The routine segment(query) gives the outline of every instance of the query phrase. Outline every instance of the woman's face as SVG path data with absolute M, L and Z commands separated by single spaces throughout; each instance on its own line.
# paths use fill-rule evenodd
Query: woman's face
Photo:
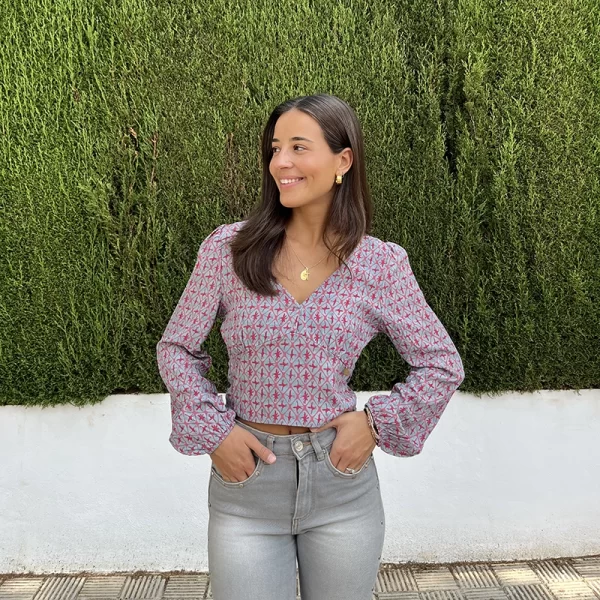
M 336 174 L 343 174 L 350 168 L 352 160 L 352 151 L 348 148 L 336 155 L 330 149 L 325 140 L 322 130 L 316 120 L 300 110 L 292 109 L 281 115 L 275 125 L 272 147 L 272 154 L 269 169 L 280 191 L 280 201 L 284 206 L 293 207 L 319 203 L 329 203 L 333 197 Z

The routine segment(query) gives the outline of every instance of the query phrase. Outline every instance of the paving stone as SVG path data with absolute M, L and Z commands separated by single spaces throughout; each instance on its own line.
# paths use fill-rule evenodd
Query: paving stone
M 529 585 L 522 585 L 506 586 L 505 591 L 511 600 L 555 600 L 553 596 L 547 588 L 542 584 L 531 584 Z
M 168 600 L 183 600 L 204 599 L 208 588 L 208 574 L 183 574 L 170 576 L 165 588 L 163 599 Z
M 420 596 L 421 600 L 464 600 L 460 592 L 453 590 L 446 590 L 437 590 L 424 592 L 420 592 Z
M 161 575 L 145 575 L 136 577 L 128 576 L 118 597 L 121 600 L 140 600 L 144 599 L 153 600 L 162 598 L 166 581 Z
M 559 582 L 552 582 L 547 584 L 554 595 L 558 600 L 596 600 L 596 596 L 592 588 L 587 585 L 585 581 L 563 581 Z
M 43 584 L 44 578 L 42 577 L 23 578 L 6 579 L 0 587 L 0 600 L 33 600 L 36 593 Z
M 461 589 L 461 592 L 466 600 L 509 600 L 509 596 L 507 594 L 502 588 L 485 587 L 474 589 Z
M 205 595 L 206 600 L 213 600 L 210 578 L 207 573 L 208 581 L 208 586 L 206 592 L 206 597 Z M 300 596 L 299 580 L 297 575 L 296 580 L 296 600 L 302 600 Z M 375 595 L 372 598 L 372 600 L 379 600 Z M 418 597 L 412 600 L 419 600 Z
M 458 586 L 451 572 L 448 567 L 432 567 L 417 570 L 412 569 L 419 591 L 424 592 L 438 590 L 459 590 Z
M 206 597 L 205 595 L 206 600 L 212 600 L 212 591 L 211 586 L 210 577 L 207 573 L 208 579 L 208 584 L 206 592 Z M 296 575 L 296 600 L 301 600 L 300 593 L 299 580 L 298 575 Z M 374 600 L 376 600 L 375 597 Z
M 449 566 L 441 565 L 383 566 L 378 573 L 373 600 L 600 600 L 600 556 L 524 561 L 520 562 L 476 563 Z M 53 576 L 0 576 L 0 600 L 208 600 L 212 597 L 209 573 L 170 575 L 154 574 L 142 575 L 96 575 L 87 577 L 75 575 Z M 297 600 L 300 600 L 298 579 L 296 585 Z
M 572 564 L 574 568 L 578 573 L 584 577 L 589 578 L 600 578 L 600 557 L 591 557 L 587 558 L 580 558 L 572 560 Z
M 65 576 L 47 577 L 34 597 L 34 600 L 74 600 L 83 586 L 85 579 L 84 577 Z
M 516 586 L 530 584 L 539 584 L 541 581 L 537 574 L 525 563 L 492 563 L 492 567 L 499 581 L 502 586 L 512 585 Z
M 580 581 L 581 577 L 572 565 L 570 561 L 564 560 L 548 560 L 544 561 L 529 562 L 529 565 L 542 581 L 547 582 L 572 581 Z
M 396 568 L 390 569 L 386 568 L 379 571 L 377 578 L 375 590 L 378 594 L 384 593 L 411 592 L 418 592 L 418 587 L 413 574 L 409 568 Z
M 85 578 L 84 584 L 78 596 L 78 600 L 105 600 L 118 598 L 125 582 L 127 578 L 126 576 L 89 576 Z
M 472 589 L 473 588 L 499 588 L 500 584 L 491 566 L 484 564 L 473 564 L 471 565 L 459 565 L 451 567 L 451 571 L 460 588 Z
M 600 599 L 600 579 L 586 579 L 586 582 L 589 587 L 595 592 L 599 599 Z

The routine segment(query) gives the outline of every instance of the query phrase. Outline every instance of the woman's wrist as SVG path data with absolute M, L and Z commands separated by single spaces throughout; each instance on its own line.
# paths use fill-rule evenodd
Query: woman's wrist
M 379 445 L 380 438 L 376 427 L 370 410 L 368 406 L 364 406 L 364 411 L 366 414 L 369 427 L 371 434 L 376 445 Z

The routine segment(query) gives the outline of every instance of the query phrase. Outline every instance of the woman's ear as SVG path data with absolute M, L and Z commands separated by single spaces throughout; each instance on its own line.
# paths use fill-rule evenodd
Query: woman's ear
M 349 148 L 345 148 L 340 154 L 340 161 L 338 170 L 343 170 L 344 174 L 349 170 L 352 165 L 353 161 L 353 151 Z

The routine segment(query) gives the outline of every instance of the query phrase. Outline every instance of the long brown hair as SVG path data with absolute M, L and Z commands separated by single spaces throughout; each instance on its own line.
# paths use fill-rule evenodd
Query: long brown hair
M 290 99 L 277 106 L 272 112 L 265 127 L 262 138 L 262 159 L 263 169 L 261 193 L 261 201 L 253 208 L 246 222 L 239 230 L 230 243 L 234 271 L 247 288 L 262 295 L 273 296 L 277 294 L 272 265 L 284 242 L 286 226 L 292 215 L 292 209 L 284 206 L 280 203 L 278 188 L 269 170 L 272 153 L 272 142 L 276 122 L 282 114 L 292 109 L 297 109 L 309 115 L 319 123 L 329 148 L 336 154 L 349 147 L 353 153 L 353 161 L 350 169 L 346 172 L 340 185 L 336 184 L 333 199 L 327 216 L 323 239 L 324 245 L 348 268 L 345 259 L 349 257 L 365 235 L 370 231 L 373 208 L 365 168 L 363 135 L 356 113 L 347 103 L 333 95 L 319 94 Z M 328 236 L 336 240 L 331 248 L 327 242 Z

